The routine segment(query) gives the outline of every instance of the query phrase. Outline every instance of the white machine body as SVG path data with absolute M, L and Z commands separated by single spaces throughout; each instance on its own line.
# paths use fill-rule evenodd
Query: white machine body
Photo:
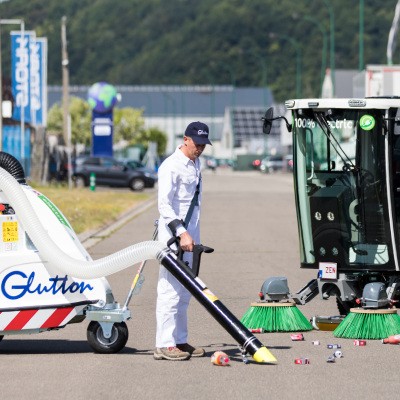
M 70 276 L 50 265 L 41 256 L 24 229 L 23 222 L 18 219 L 18 214 L 13 214 L 12 205 L 0 191 L 0 203 L 7 207 L 0 217 L 0 335 L 32 331 L 36 332 L 65 326 L 77 315 L 84 315 L 85 308 L 89 305 L 103 307 L 106 303 L 107 294 L 112 295 L 110 286 L 105 278 L 89 279 L 78 279 Z M 64 215 L 47 197 L 26 185 L 20 185 L 40 220 L 45 230 L 62 251 L 74 258 L 84 262 L 91 261 L 91 257 L 83 247 Z

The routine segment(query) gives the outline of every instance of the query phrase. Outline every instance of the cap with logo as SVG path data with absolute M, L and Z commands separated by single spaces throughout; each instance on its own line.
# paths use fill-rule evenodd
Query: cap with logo
M 201 122 L 197 121 L 198 122 L 191 122 L 187 127 L 185 131 L 185 136 L 189 137 L 197 144 L 203 145 L 208 144 L 212 145 L 208 137 L 209 135 L 209 129 L 207 125 Z

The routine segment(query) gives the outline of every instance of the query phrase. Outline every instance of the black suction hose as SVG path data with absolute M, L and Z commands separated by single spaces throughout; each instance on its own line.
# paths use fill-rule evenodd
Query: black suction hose
M 206 309 L 225 330 L 235 339 L 245 352 L 249 352 L 255 361 L 265 363 L 276 363 L 276 359 L 269 351 L 221 302 L 205 285 L 201 280 L 194 276 L 192 271 L 181 260 L 177 259 L 170 253 L 165 254 L 160 254 L 158 257 L 161 263 Z
M 24 170 L 21 164 L 15 157 L 8 153 L 0 151 L 0 167 L 4 169 L 14 177 L 20 184 L 24 184 L 26 183 Z

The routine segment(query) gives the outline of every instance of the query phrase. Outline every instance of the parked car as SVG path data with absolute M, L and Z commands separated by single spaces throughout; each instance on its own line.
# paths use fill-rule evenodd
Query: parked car
M 77 187 L 89 186 L 91 173 L 95 173 L 96 185 L 104 186 L 123 187 L 128 187 L 132 190 L 137 191 L 141 191 L 145 188 L 154 188 L 156 180 L 152 176 L 147 176 L 145 172 L 132 168 L 125 164 L 111 157 L 99 157 L 86 156 L 82 157 L 78 157 L 75 161 L 74 166 L 73 178 Z
M 144 172 L 145 176 L 153 178 L 157 183 L 158 180 L 158 175 L 156 171 L 146 167 L 140 162 L 136 160 L 130 160 L 122 159 L 121 161 L 126 165 L 134 170 Z
M 261 160 L 259 168 L 261 172 L 265 173 L 269 173 L 279 171 L 289 171 L 289 172 L 293 171 L 293 155 L 287 155 L 286 156 L 280 155 L 275 155 L 273 156 L 268 156 Z
M 211 169 L 211 170 L 215 171 L 217 167 L 217 160 L 214 158 L 215 157 L 202 155 L 201 158 L 201 163 L 203 168 Z

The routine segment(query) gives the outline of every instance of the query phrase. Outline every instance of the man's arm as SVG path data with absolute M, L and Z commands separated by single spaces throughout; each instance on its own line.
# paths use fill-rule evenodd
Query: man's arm
M 193 240 L 191 236 L 187 231 L 183 224 L 183 222 L 175 212 L 172 206 L 173 199 L 177 189 L 177 177 L 174 172 L 165 167 L 159 172 L 159 176 L 158 183 L 159 181 L 158 196 L 158 207 L 160 215 L 165 219 L 166 223 L 172 231 L 172 234 L 180 238 L 180 245 L 183 251 L 193 251 Z

